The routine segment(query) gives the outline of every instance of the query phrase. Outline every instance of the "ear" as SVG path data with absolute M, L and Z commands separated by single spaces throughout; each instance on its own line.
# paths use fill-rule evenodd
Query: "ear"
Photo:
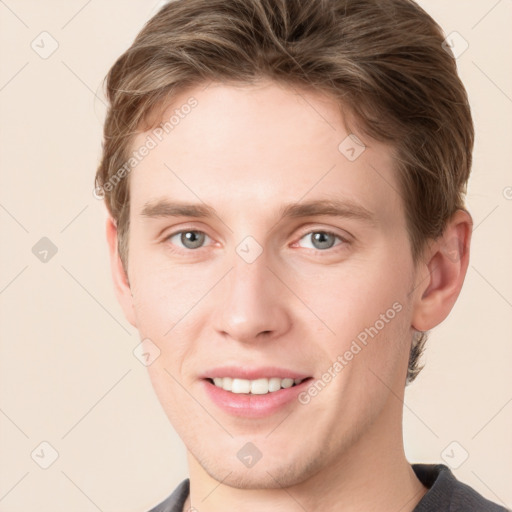
M 128 279 L 118 252 L 118 244 L 117 229 L 115 221 L 109 216 L 106 223 L 106 234 L 110 258 L 111 270 L 115 291 L 118 301 L 122 308 L 126 318 L 131 325 L 136 326 L 135 314 L 133 304 L 133 298 Z
M 427 331 L 439 324 L 448 316 L 460 293 L 468 267 L 471 237 L 473 225 L 473 221 L 468 211 L 458 209 L 448 223 L 442 236 L 435 240 L 427 250 L 422 264 L 417 267 L 415 289 L 416 297 L 414 301 L 412 321 L 412 327 L 419 331 Z

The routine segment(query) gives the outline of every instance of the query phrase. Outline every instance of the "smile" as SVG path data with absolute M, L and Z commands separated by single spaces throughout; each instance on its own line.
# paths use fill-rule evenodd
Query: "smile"
M 251 380 L 239 378 L 225 377 L 217 377 L 209 380 L 217 387 L 235 394 L 253 394 L 262 395 L 275 392 L 295 386 L 301 383 L 304 379 L 298 379 L 274 377 L 270 378 L 262 378 Z

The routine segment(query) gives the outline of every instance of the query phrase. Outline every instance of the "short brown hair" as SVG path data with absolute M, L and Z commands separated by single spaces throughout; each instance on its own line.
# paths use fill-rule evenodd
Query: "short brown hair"
M 474 130 L 466 92 L 458 76 L 454 58 L 443 44 L 443 32 L 436 22 L 412 0 L 172 0 L 148 21 L 131 46 L 115 63 L 106 77 L 106 91 L 109 107 L 104 127 L 103 155 L 96 176 L 96 190 L 105 196 L 106 205 L 117 225 L 120 257 L 127 271 L 130 197 L 128 179 L 117 179 L 129 158 L 130 146 L 135 135 L 150 128 L 148 115 L 162 109 L 179 91 L 211 81 L 250 84 L 262 78 L 327 93 L 352 114 L 362 132 L 378 140 L 388 142 L 394 148 L 401 194 L 407 217 L 407 226 L 413 259 L 417 262 L 427 242 L 441 235 L 449 219 L 457 209 L 464 209 L 464 197 L 471 166 Z M 412 382 L 421 369 L 418 364 L 428 333 L 419 333 L 412 343 L 406 383 Z

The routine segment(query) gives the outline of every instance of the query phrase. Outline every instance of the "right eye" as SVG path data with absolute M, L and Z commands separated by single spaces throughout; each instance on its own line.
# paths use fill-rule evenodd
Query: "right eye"
M 166 237 L 165 241 L 170 241 L 173 245 L 177 245 L 181 249 L 187 249 L 192 250 L 200 248 L 206 240 L 211 238 L 203 232 L 196 230 L 183 230 L 174 233 Z

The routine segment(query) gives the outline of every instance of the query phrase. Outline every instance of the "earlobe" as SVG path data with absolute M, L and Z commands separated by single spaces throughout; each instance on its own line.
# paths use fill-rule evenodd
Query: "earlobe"
M 125 316 L 130 324 L 136 327 L 135 314 L 133 306 L 133 298 L 129 282 L 118 251 L 118 246 L 117 229 L 115 221 L 109 216 L 106 222 L 106 234 L 109 251 L 111 270 L 115 291 L 118 301 L 122 308 Z
M 470 245 L 473 222 L 470 214 L 464 210 L 457 210 L 448 223 L 442 236 L 431 245 L 428 250 L 428 256 L 421 269 L 417 274 L 416 291 L 417 295 L 414 304 L 412 327 L 419 331 L 428 331 L 440 323 L 447 317 L 454 305 L 460 293 L 466 274 L 469 262 Z

